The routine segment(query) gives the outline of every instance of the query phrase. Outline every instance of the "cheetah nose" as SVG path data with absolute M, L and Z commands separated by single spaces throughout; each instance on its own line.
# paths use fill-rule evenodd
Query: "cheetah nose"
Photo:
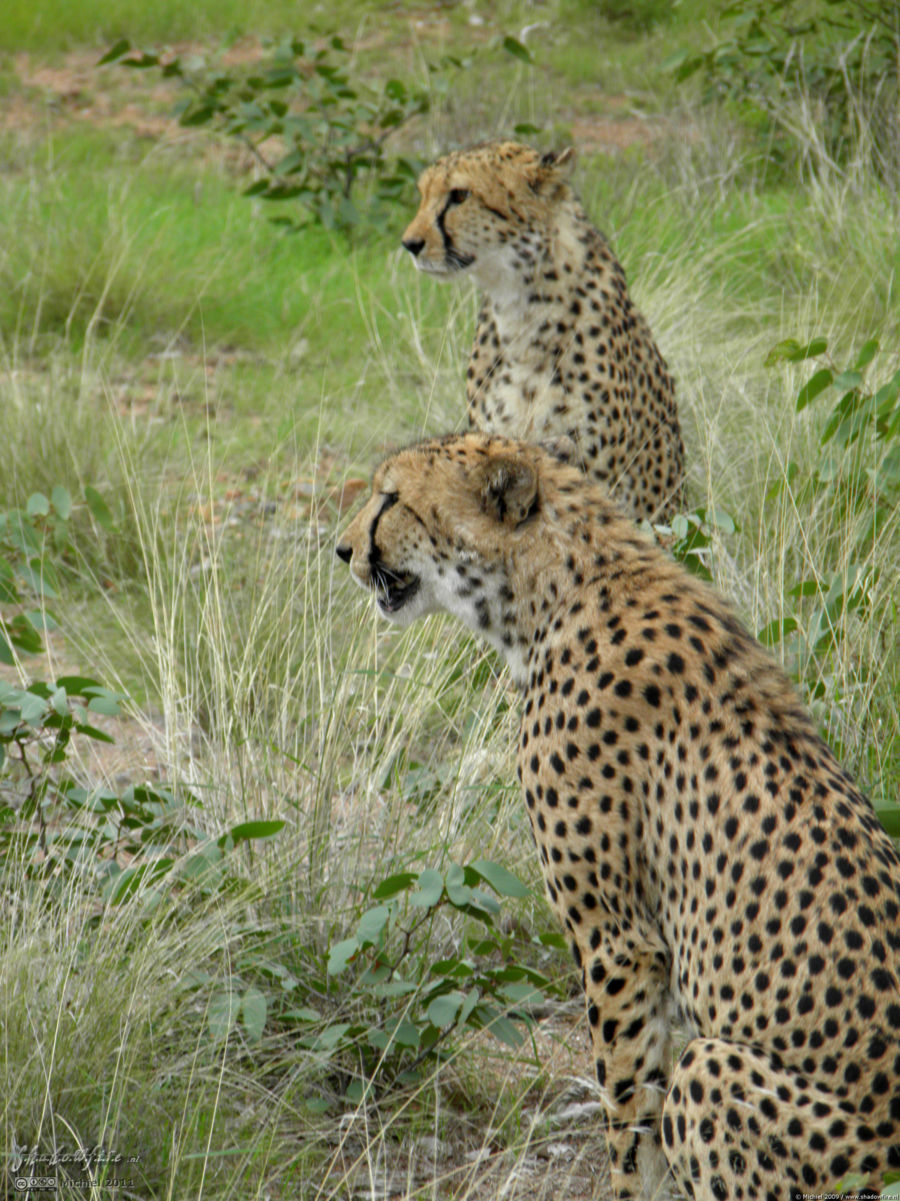
M 336 547 L 336 554 L 342 561 L 348 564 L 351 562 L 352 556 L 352 550 L 351 546 L 338 544 Z
M 409 238 L 402 240 L 402 245 L 411 253 L 414 258 L 418 256 L 425 244 L 424 239 Z

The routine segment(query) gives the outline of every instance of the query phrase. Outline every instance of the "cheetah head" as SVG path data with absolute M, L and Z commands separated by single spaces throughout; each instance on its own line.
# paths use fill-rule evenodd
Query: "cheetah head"
M 574 150 L 542 154 L 529 147 L 513 142 L 494 142 L 446 155 L 424 171 L 417 183 L 421 197 L 420 210 L 403 235 L 402 244 L 411 253 L 419 270 L 444 278 L 471 269 L 487 288 L 493 272 L 535 253 L 534 237 L 548 222 L 549 213 L 562 197 L 571 195 L 566 181 L 574 161 Z
M 502 650 L 509 649 L 516 620 L 514 597 L 509 585 L 510 560 L 527 541 L 540 521 L 542 450 L 475 433 L 422 442 L 386 458 L 374 474 L 372 495 L 338 541 L 335 553 L 350 566 L 354 581 L 373 592 L 380 612 L 391 621 L 406 626 L 419 616 L 436 611 L 449 611 Z

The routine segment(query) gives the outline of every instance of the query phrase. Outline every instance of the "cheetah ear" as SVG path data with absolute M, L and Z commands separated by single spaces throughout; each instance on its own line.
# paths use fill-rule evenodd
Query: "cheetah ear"
M 516 527 L 522 524 L 537 512 L 539 503 L 537 473 L 531 464 L 520 458 L 498 457 L 491 460 L 482 470 L 480 491 L 483 510 L 505 525 Z
M 550 151 L 543 154 L 540 160 L 540 166 L 544 171 L 549 173 L 551 169 L 558 178 L 564 178 L 571 174 L 576 158 L 576 151 L 574 147 L 570 146 L 558 152 Z
M 531 186 L 534 191 L 551 196 L 564 192 L 567 187 L 567 182 L 575 161 L 575 149 L 570 147 L 559 152 L 551 151 L 544 153 L 539 160 Z

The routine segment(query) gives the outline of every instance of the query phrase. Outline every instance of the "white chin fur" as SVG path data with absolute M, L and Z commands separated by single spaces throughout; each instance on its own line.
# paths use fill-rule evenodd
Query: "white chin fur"
M 406 603 L 396 610 L 386 610 L 378 601 L 376 596 L 375 603 L 379 616 L 402 628 L 410 625 L 419 618 L 437 610 L 438 607 L 433 602 L 421 584 L 419 590 Z
M 431 262 L 422 262 L 418 257 L 415 261 L 417 269 L 422 272 L 437 277 L 448 277 L 457 274 L 460 268 L 450 267 L 444 264 L 439 264 Z

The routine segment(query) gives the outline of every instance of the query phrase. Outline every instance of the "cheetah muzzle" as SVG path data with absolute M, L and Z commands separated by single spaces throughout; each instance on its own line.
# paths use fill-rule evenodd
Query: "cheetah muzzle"
M 417 595 L 420 587 L 420 581 L 417 577 L 409 575 L 399 575 L 382 563 L 376 563 L 372 568 L 371 576 L 378 606 L 381 612 L 388 617 L 394 616 Z

